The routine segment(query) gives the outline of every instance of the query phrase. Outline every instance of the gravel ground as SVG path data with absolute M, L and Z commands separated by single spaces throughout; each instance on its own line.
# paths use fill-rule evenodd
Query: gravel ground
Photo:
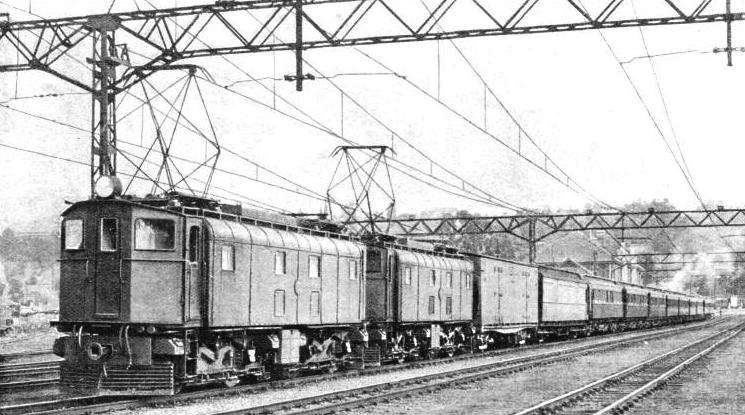
M 501 379 L 486 380 L 477 384 L 456 388 L 395 403 L 366 408 L 352 413 L 490 413 L 509 413 L 573 388 L 658 353 L 675 348 L 703 334 L 699 333 L 683 333 L 674 337 L 655 341 L 611 352 L 582 357 L 565 364 L 557 364 L 530 370 Z M 502 356 L 496 358 L 472 360 L 358 378 L 331 380 L 286 390 L 270 391 L 252 395 L 212 399 L 184 406 L 140 410 L 134 413 L 153 415 L 178 414 L 204 414 L 278 402 L 290 398 L 306 397 L 345 389 L 390 382 L 443 371 L 479 365 L 506 358 Z M 542 352 L 546 349 L 540 351 L 516 350 L 509 357 Z M 550 347 L 567 347 L 558 343 Z M 704 329 L 707 334 L 716 329 Z
M 742 387 L 745 383 L 745 334 L 740 334 L 692 366 L 679 377 L 671 382 L 668 386 L 641 402 L 634 413 L 639 414 L 653 413 L 658 414 L 745 414 L 745 392 Z

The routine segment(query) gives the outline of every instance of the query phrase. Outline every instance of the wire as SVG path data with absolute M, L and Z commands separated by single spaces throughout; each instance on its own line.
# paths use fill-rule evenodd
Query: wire
M 352 144 L 357 144 L 352 141 L 340 136 L 324 125 L 316 119 L 283 97 L 259 82 L 260 85 L 277 96 L 283 101 L 299 112 L 304 116 L 309 118 L 315 124 L 314 127 L 318 129 Z M 242 68 L 223 55 L 220 55 L 221 58 L 250 78 L 256 79 L 252 76 Z M 503 203 L 498 203 L 497 206 L 509 208 L 509 209 L 518 211 L 527 209 L 513 206 Z M 392 161 L 398 162 L 409 168 L 422 173 L 421 170 L 407 164 L 399 161 L 394 158 L 391 158 Z M 455 188 L 460 188 L 457 186 L 443 181 L 443 180 L 430 175 L 433 178 Z M 196 40 L 208 48 L 210 46 L 200 39 Z M 485 200 L 485 202 L 493 205 L 496 203 L 492 200 Z M 150 1 L 146 0 L 146 1 L 151 7 L 156 8 Z M 310 66 L 313 67 L 305 58 L 303 61 Z M 262 103 L 260 104 L 272 109 L 277 110 L 273 108 Z M 477 188 L 477 187 L 468 183 L 473 188 Z M 236 92 L 229 88 L 224 88 L 226 89 Z M 250 15 L 255 19 L 257 18 L 251 14 Z M 258 103 L 257 101 L 251 98 L 251 100 Z M 310 123 L 305 123 L 309 125 L 314 125 Z M 297 119 L 296 117 L 292 117 L 293 119 Z M 422 181 L 420 178 L 416 180 Z M 448 192 L 453 194 L 454 192 Z M 207 79 L 208 82 L 211 81 Z

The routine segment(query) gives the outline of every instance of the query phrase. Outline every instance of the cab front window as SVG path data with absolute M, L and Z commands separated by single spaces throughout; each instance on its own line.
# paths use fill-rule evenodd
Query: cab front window
M 69 219 L 64 222 L 64 246 L 65 250 L 79 250 L 83 249 L 83 219 Z
M 142 250 L 173 250 L 175 242 L 175 225 L 174 221 L 166 219 L 156 219 L 138 218 L 135 222 L 135 249 Z

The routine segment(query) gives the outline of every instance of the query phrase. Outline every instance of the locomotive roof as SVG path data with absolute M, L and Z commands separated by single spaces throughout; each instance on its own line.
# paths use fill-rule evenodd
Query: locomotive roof
M 438 266 L 441 268 L 451 268 L 455 270 L 461 270 L 472 271 L 472 264 L 463 257 L 444 256 L 438 255 L 432 255 L 428 251 L 426 254 L 420 252 L 404 250 L 398 250 L 400 262 L 427 266 L 432 267 Z
M 363 246 L 359 241 L 330 238 L 322 236 L 273 228 L 249 223 L 242 221 L 229 221 L 212 218 L 204 218 L 211 229 L 215 238 L 229 241 L 249 243 L 253 245 L 260 245 L 328 254 L 347 256 L 360 256 Z
M 290 217 L 282 218 L 278 215 L 260 214 L 254 210 L 250 210 L 251 216 L 246 216 L 234 213 L 195 207 L 172 205 L 168 204 L 169 199 L 159 198 L 113 198 L 111 199 L 90 199 L 74 203 L 63 212 L 62 216 L 67 215 L 70 211 L 82 206 L 105 204 L 119 204 L 162 212 L 166 212 L 181 216 L 199 217 L 238 223 L 247 223 L 252 225 L 282 230 L 290 232 L 297 232 L 319 236 L 352 241 L 359 241 L 359 238 L 343 234 L 300 226 L 294 218 Z

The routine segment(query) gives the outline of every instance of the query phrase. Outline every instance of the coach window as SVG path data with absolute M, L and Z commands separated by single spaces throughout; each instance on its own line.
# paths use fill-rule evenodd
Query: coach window
M 436 270 L 432 270 L 431 273 L 430 282 L 430 286 L 436 286 Z
M 471 277 L 469 273 L 466 273 L 465 276 L 465 286 L 466 288 L 470 288 L 471 282 Z
M 447 297 L 446 300 L 446 313 L 447 315 L 451 315 L 452 313 L 452 297 Z
M 135 221 L 135 249 L 142 250 L 173 250 L 175 246 L 175 225 L 174 221 L 165 219 L 150 219 L 140 218 Z
M 319 256 L 311 255 L 309 258 L 309 268 L 308 272 L 309 278 L 316 279 L 320 277 L 321 273 L 320 269 L 321 265 Z
M 352 280 L 356 280 L 357 278 L 358 268 L 358 264 L 356 260 L 350 260 L 349 263 L 349 279 Z
M 274 266 L 275 274 L 280 275 L 286 275 L 286 253 L 281 251 L 275 253 L 275 262 Z
M 451 288 L 453 284 L 453 276 L 452 272 L 447 272 L 446 275 L 446 286 L 449 288 Z
M 234 255 L 235 251 L 235 247 L 231 245 L 222 245 L 221 266 L 222 271 L 235 271 L 235 257 Z
M 117 250 L 118 232 L 118 220 L 115 218 L 102 218 L 100 224 L 100 250 L 104 252 L 113 252 Z
M 83 219 L 71 219 L 65 221 L 63 232 L 65 250 L 79 250 L 83 249 Z
M 429 296 L 428 301 L 428 314 L 433 315 L 435 314 L 435 297 L 433 296 Z
M 280 317 L 285 315 L 285 290 L 275 290 L 274 295 L 274 316 Z
M 411 267 L 407 266 L 403 268 L 403 276 L 404 284 L 407 285 L 411 285 Z

